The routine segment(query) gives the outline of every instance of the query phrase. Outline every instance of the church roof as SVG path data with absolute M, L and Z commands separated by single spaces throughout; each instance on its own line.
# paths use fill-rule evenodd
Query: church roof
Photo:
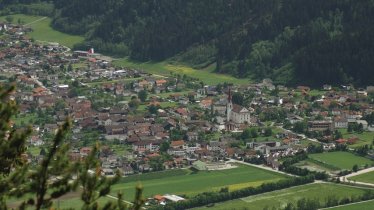
M 249 110 L 242 106 L 235 104 L 233 104 L 233 108 L 232 111 L 238 113 L 250 112 L 249 111 Z

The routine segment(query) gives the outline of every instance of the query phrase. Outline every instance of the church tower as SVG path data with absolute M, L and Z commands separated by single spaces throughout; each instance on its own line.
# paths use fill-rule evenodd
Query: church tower
M 227 122 L 229 122 L 231 118 L 231 112 L 233 107 L 232 100 L 231 89 L 229 88 L 228 98 L 226 108 Z

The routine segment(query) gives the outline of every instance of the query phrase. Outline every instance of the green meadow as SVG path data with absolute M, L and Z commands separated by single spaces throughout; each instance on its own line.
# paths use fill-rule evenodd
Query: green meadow
M 353 180 L 359 182 L 371 183 L 374 184 L 374 171 L 373 171 L 371 172 L 370 172 L 362 174 L 355 176 L 349 178 L 349 180 Z
M 52 42 L 56 42 L 68 47 L 71 48 L 76 44 L 82 42 L 84 39 L 84 37 L 80 36 L 71 35 L 54 30 L 51 26 L 52 19 L 48 17 L 36 16 L 27 15 L 21 14 L 17 14 L 15 15 L 10 15 L 13 19 L 13 23 L 17 23 L 19 22 L 24 25 L 33 29 L 33 31 L 27 34 L 32 38 L 39 41 Z M 6 21 L 6 16 L 0 17 L 0 21 Z
M 328 152 L 326 153 L 322 153 L 312 154 L 308 155 L 309 158 L 332 168 L 334 167 L 337 168 L 344 170 L 351 170 L 354 165 L 356 164 L 360 167 L 367 165 L 365 164 L 372 165 L 374 162 L 369 159 L 355 155 L 351 153 L 347 152 Z
M 158 194 L 173 194 L 193 196 L 198 193 L 209 191 L 218 191 L 224 187 L 228 187 L 230 191 L 252 186 L 258 186 L 263 183 L 274 182 L 287 178 L 287 176 L 245 165 L 239 165 L 237 168 L 213 171 L 200 171 L 196 172 L 186 169 L 173 170 L 162 172 L 157 172 L 149 174 L 131 176 L 127 178 L 123 178 L 120 183 L 113 186 L 111 192 L 115 196 L 118 191 L 124 192 L 125 197 L 128 195 L 134 195 L 136 185 L 141 184 L 144 188 L 144 196 L 149 197 Z
M 300 186 L 290 188 L 257 195 L 216 204 L 212 207 L 203 207 L 198 209 L 230 210 L 248 209 L 253 210 L 262 210 L 267 207 L 270 209 L 277 208 L 275 209 L 283 208 L 289 203 L 296 204 L 298 200 L 305 198 L 308 199 L 317 199 L 323 204 L 327 198 L 333 196 L 338 199 L 349 197 L 362 195 L 365 193 L 365 189 L 358 188 L 342 185 L 327 183 L 314 183 L 316 184 L 311 184 Z
M 184 65 L 178 64 L 171 64 L 166 61 L 158 62 L 139 62 L 133 61 L 127 58 L 121 58 L 123 59 L 118 59 L 112 62 L 116 65 L 124 67 L 129 67 L 138 69 L 143 70 L 150 73 L 165 76 L 170 76 L 170 73 L 180 74 L 199 79 L 205 83 L 210 85 L 227 82 L 227 83 L 242 84 L 246 84 L 250 83 L 250 79 L 241 79 L 231 76 L 223 74 L 214 73 L 214 66 L 211 66 L 205 69 L 198 70 Z
M 343 138 L 348 139 L 352 137 L 356 137 L 359 138 L 359 141 L 352 145 L 350 145 L 348 146 L 354 148 L 358 147 L 366 145 L 366 144 L 371 145 L 373 140 L 373 138 L 374 136 L 372 132 L 365 131 L 361 133 L 350 133 L 346 130 L 348 129 L 339 129 L 343 136 Z

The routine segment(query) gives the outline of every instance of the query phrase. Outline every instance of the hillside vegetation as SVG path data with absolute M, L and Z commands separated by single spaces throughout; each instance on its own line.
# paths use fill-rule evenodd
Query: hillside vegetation
M 213 0 L 209 1 L 191 0 L 169 0 L 149 1 L 127 0 L 118 1 L 114 0 L 54 0 L 54 14 L 53 27 L 64 32 L 86 36 L 86 43 L 75 48 L 85 48 L 92 46 L 102 52 L 122 56 L 129 56 L 131 60 L 142 61 L 159 61 L 170 60 L 179 62 L 195 68 L 203 69 L 214 64 L 215 72 L 230 74 L 240 78 L 248 77 L 253 80 L 272 78 L 276 83 L 292 85 L 299 84 L 319 85 L 327 83 L 332 84 L 354 83 L 360 86 L 369 85 L 374 78 L 373 68 L 374 58 L 374 0 L 357 1 L 353 0 L 267 0 L 263 1 L 251 0 Z

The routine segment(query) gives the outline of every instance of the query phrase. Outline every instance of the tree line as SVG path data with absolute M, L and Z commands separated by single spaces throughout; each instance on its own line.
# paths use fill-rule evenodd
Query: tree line
M 247 77 L 257 80 L 270 77 L 277 84 L 295 85 L 300 84 L 319 85 L 327 83 L 334 85 L 353 83 L 359 86 L 370 84 L 374 77 L 372 68 L 374 52 L 373 41 L 374 30 L 372 26 L 374 19 L 374 7 L 373 0 L 356 1 L 352 0 L 311 1 L 305 0 L 269 0 L 265 1 L 247 0 L 220 0 L 204 1 L 192 0 L 188 1 L 178 0 L 143 1 L 129 0 L 116 1 L 84 0 L 53 0 L 54 7 L 49 15 L 53 16 L 52 26 L 61 31 L 85 36 L 86 41 L 75 47 L 81 49 L 91 47 L 97 48 L 100 52 L 128 57 L 140 61 L 155 61 L 168 59 L 188 64 L 197 68 L 203 68 L 216 63 L 216 72 L 231 74 L 240 78 Z M 46 2 L 41 0 L 0 0 L 0 8 L 19 3 L 24 4 Z
M 170 58 L 198 67 L 204 67 L 216 62 L 216 72 L 227 73 L 240 77 L 250 77 L 255 79 L 272 78 L 276 83 L 289 84 L 305 83 L 311 85 L 353 83 L 360 85 L 370 84 L 374 77 L 372 73 L 373 59 L 373 41 L 374 29 L 368 26 L 373 24 L 374 5 L 372 0 L 355 1 L 351 0 L 312 1 L 304 0 L 269 0 L 265 1 L 245 0 L 232 1 L 226 0 L 200 1 L 196 0 L 186 1 L 181 0 L 141 1 L 132 0 L 114 1 L 84 0 L 54 0 L 56 10 L 53 25 L 56 29 L 71 33 L 85 35 L 87 40 L 81 47 L 93 46 L 104 52 L 130 56 L 133 59 L 142 61 L 153 60 L 162 60 Z

